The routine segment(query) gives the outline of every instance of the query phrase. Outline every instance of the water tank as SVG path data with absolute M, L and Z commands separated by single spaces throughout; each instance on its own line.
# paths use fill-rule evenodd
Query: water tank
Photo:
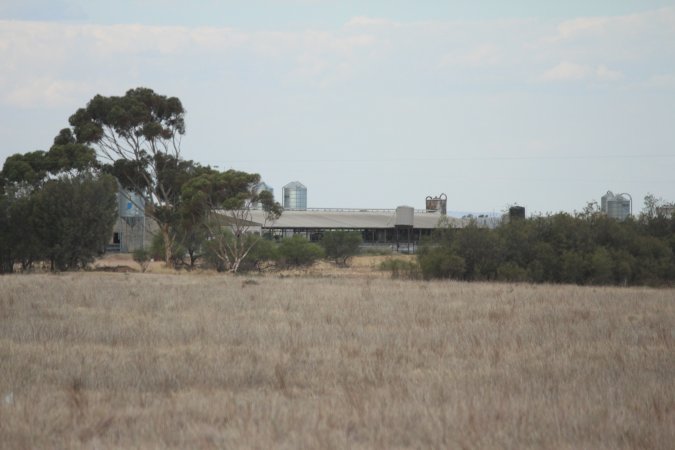
M 441 214 L 446 215 L 447 213 L 447 197 L 443 192 L 440 196 L 436 197 L 426 196 L 426 210 L 429 212 L 436 212 L 440 211 Z
M 525 208 L 521 206 L 513 206 L 509 208 L 509 218 L 510 220 L 519 219 L 524 219 L 525 217 Z
M 291 210 L 307 210 L 307 189 L 303 184 L 298 181 L 293 182 L 289 183 L 282 188 L 283 202 L 283 208 Z
M 412 228 L 414 224 L 414 208 L 409 206 L 400 206 L 396 208 L 396 212 L 395 227 L 404 227 Z
M 145 212 L 144 207 L 144 198 L 138 194 L 121 189 L 120 190 L 117 195 L 118 196 L 119 212 L 120 217 L 143 217 Z

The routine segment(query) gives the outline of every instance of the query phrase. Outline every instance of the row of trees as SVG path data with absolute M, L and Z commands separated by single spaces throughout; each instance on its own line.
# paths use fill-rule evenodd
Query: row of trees
M 651 213 L 644 213 L 638 218 L 618 222 L 590 207 L 584 212 L 576 214 L 561 213 L 552 215 L 512 221 L 493 230 L 472 225 L 462 229 L 439 228 L 431 239 L 419 251 L 418 262 L 424 278 L 449 278 L 465 280 L 492 280 L 588 284 L 657 285 L 672 284 L 675 280 L 675 218 Z
M 75 143 L 71 134 L 64 132 L 55 137 L 54 144 L 48 152 L 40 151 L 14 155 L 7 159 L 0 174 L 0 273 L 12 272 L 17 264 L 24 270 L 29 269 L 36 263 L 48 263 L 51 270 L 66 270 L 82 267 L 92 260 L 100 252 L 110 236 L 116 216 L 116 201 L 117 183 L 113 177 L 96 171 L 95 153 L 88 147 Z

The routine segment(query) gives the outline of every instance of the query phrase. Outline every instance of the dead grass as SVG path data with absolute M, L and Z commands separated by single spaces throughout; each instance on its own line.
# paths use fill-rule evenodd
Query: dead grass
M 337 267 L 335 263 L 325 260 L 317 261 L 312 267 L 292 269 L 274 269 L 267 272 L 292 277 L 296 276 L 353 278 L 370 277 L 385 278 L 390 276 L 390 273 L 383 272 L 378 269 L 381 262 L 393 258 L 414 261 L 415 255 L 377 256 L 371 256 L 365 255 L 349 258 L 347 267 Z M 117 253 L 109 253 L 96 260 L 92 266 L 94 271 L 115 272 L 141 272 L 141 266 L 134 261 L 131 254 Z M 189 272 L 183 270 L 177 271 L 166 267 L 163 261 L 154 261 L 149 264 L 147 272 L 158 274 L 184 274 Z M 202 273 L 211 271 L 198 269 L 196 271 Z
M 3 448 L 602 448 L 671 448 L 675 439 L 675 300 L 674 290 L 595 288 L 442 282 L 405 282 L 373 278 L 298 278 L 256 277 L 254 281 L 221 275 L 190 275 L 83 273 L 55 275 L 9 276 L 0 278 L 0 438 Z

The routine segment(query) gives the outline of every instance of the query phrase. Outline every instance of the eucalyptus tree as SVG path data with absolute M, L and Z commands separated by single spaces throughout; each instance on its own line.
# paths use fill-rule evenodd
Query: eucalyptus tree
M 77 110 L 69 120 L 76 143 L 92 146 L 101 162 L 105 164 L 103 169 L 115 176 L 124 188 L 140 195 L 144 201 L 146 214 L 157 222 L 163 236 L 165 252 L 165 263 L 170 264 L 174 239 L 171 227 L 178 217 L 178 209 L 182 184 L 192 176 L 196 164 L 181 159 L 181 139 L 185 133 L 184 108 L 179 98 L 160 95 L 148 88 L 139 87 L 128 91 L 124 96 L 106 96 L 97 95 L 90 100 L 85 107 Z M 69 130 L 65 129 L 61 133 L 68 137 Z
M 261 205 L 265 218 L 265 222 L 277 219 L 282 213 L 281 205 L 274 201 L 273 195 L 268 191 L 258 192 L 255 187 L 260 181 L 260 175 L 233 170 L 222 172 L 212 171 L 193 178 L 183 186 L 183 215 L 195 218 L 201 217 L 203 226 L 208 230 L 210 250 L 220 261 L 225 269 L 231 272 L 237 272 L 242 262 L 263 237 L 249 232 L 256 224 L 252 219 L 252 209 L 257 205 Z

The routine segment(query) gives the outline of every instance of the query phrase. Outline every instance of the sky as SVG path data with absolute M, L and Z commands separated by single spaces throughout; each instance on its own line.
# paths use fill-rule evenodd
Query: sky
M 672 0 L 516 1 L 218 0 L 109 0 L 0 0 L 0 161 L 13 154 L 49 148 L 58 131 L 68 125 L 68 117 L 96 95 L 123 95 L 127 90 L 144 85 L 163 95 L 179 97 L 186 110 L 187 132 L 182 141 L 182 157 L 225 170 L 231 168 L 259 173 L 280 198 L 283 185 L 296 180 L 307 186 L 309 208 L 393 208 L 403 204 L 423 209 L 425 197 L 447 194 L 449 211 L 500 212 L 515 204 L 525 206 L 529 214 L 579 210 L 608 191 L 631 194 L 638 213 L 647 194 L 675 202 L 675 5 Z

